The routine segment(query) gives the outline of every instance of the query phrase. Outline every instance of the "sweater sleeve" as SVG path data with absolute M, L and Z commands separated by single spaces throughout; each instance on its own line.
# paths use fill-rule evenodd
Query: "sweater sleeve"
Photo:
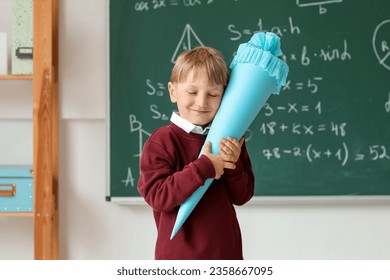
M 167 151 L 163 145 L 149 140 L 145 145 L 142 154 L 140 162 L 140 167 L 141 173 L 138 185 L 138 190 L 148 204 L 155 210 L 161 212 L 167 212 L 171 211 L 176 207 L 182 204 L 194 191 L 205 183 L 206 179 L 215 177 L 215 172 L 212 163 L 206 156 L 202 156 L 184 167 L 182 170 L 177 170 L 176 163 L 173 155 Z
M 231 200 L 233 204 L 238 205 L 242 205 L 249 201 L 252 197 L 254 193 L 254 176 L 250 159 L 247 151 L 245 141 L 241 150 L 240 159 L 236 162 L 236 166 L 235 170 L 227 169 L 226 168 L 223 176 L 226 184 L 227 190 L 230 195 Z

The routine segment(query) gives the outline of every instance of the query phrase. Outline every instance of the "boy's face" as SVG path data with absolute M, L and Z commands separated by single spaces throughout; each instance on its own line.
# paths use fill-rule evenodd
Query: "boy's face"
M 168 89 L 170 93 L 170 98 L 173 103 L 177 103 L 177 105 L 180 116 L 194 124 L 202 126 L 205 126 L 212 122 L 221 102 L 223 94 L 223 85 L 210 84 L 205 71 L 199 71 L 198 73 L 191 71 L 188 76 L 187 81 L 173 84 L 171 81 L 168 85 Z

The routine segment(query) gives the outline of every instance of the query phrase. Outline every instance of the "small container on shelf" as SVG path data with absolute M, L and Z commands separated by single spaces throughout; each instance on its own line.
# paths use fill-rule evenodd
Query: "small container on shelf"
M 32 167 L 27 165 L 0 165 L 0 215 L 6 213 L 33 213 L 33 201 L 34 203 L 33 194 L 33 180 Z
M 0 32 L 0 75 L 7 75 L 8 73 L 8 62 L 7 43 L 7 33 L 3 32 Z
M 33 70 L 33 0 L 14 0 L 13 4 L 12 45 L 12 75 L 31 75 Z

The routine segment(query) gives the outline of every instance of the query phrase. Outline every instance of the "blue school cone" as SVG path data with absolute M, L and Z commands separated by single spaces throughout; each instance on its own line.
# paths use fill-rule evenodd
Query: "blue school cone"
M 281 87 L 285 85 L 288 73 L 288 65 L 277 57 L 282 55 L 280 48 L 280 40 L 278 36 L 270 32 L 265 33 L 261 32 L 253 35 L 250 41 L 239 46 L 237 53 L 230 66 L 232 70 L 229 82 L 224 94 L 220 107 L 212 123 L 207 137 L 205 143 L 210 140 L 212 153 L 218 154 L 219 143 L 221 138 L 232 137 L 238 140 L 242 137 L 268 99 L 273 94 L 279 94 Z M 178 212 L 173 230 L 170 238 L 171 241 L 214 180 L 209 178 L 203 186 L 199 187 L 180 207 Z M 203 153 L 204 146 L 199 154 Z

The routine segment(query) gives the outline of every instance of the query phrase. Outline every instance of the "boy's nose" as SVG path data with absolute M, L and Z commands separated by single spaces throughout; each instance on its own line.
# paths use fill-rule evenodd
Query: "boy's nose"
M 200 107 L 205 107 L 207 103 L 207 97 L 202 95 L 198 95 L 196 101 L 196 105 Z

